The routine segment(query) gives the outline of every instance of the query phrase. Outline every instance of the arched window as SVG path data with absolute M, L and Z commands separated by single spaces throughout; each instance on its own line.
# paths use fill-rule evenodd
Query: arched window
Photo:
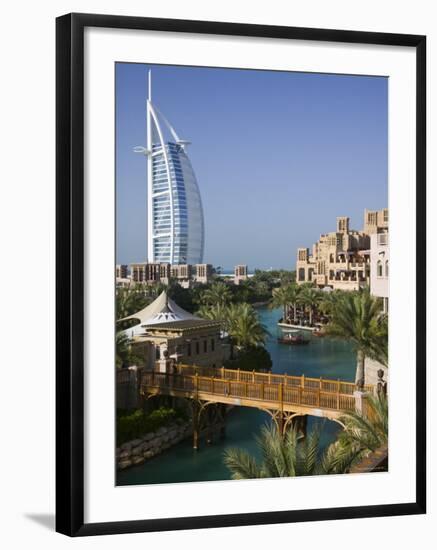
M 383 266 L 381 260 L 378 260 L 377 265 L 377 277 L 382 277 L 383 275 Z
M 388 277 L 389 275 L 389 264 L 388 260 L 386 260 L 385 265 L 385 276 Z
M 305 281 L 305 269 L 303 268 L 299 268 L 299 270 L 298 277 L 299 281 Z
M 312 281 L 313 277 L 314 269 L 312 268 L 311 267 L 308 271 L 308 280 L 311 281 Z

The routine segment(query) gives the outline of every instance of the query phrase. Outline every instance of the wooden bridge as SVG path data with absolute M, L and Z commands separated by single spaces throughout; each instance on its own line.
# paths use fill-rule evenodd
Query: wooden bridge
M 357 403 L 356 387 L 354 383 L 337 380 L 282 374 L 252 372 L 220 368 L 219 369 L 186 365 L 176 365 L 172 374 L 144 370 L 141 376 L 140 393 L 144 399 L 156 395 L 165 395 L 190 399 L 193 405 L 193 417 L 194 447 L 196 448 L 203 414 L 209 405 L 223 405 L 217 421 L 224 424 L 224 413 L 227 405 L 253 407 L 267 412 L 275 422 L 279 431 L 283 433 L 293 420 L 303 416 L 305 421 L 307 415 L 327 418 L 341 423 L 341 418 L 344 414 L 361 408 L 362 404 Z M 368 385 L 364 387 L 365 392 L 374 393 L 374 387 Z

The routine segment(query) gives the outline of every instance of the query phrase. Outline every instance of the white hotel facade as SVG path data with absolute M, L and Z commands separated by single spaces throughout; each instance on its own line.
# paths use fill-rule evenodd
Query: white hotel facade
M 138 147 L 134 150 L 147 155 L 147 217 L 148 221 L 147 256 L 148 262 L 179 264 L 202 264 L 204 251 L 204 221 L 202 203 L 198 185 L 190 160 L 186 152 L 189 142 L 180 138 L 168 121 L 152 102 L 151 85 L 151 73 L 149 70 L 149 80 L 147 106 L 147 148 Z

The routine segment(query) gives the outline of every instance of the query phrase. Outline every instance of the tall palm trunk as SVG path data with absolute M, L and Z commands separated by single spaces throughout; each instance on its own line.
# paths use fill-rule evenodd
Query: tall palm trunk
M 232 337 L 229 337 L 230 351 L 230 357 L 229 357 L 231 360 L 234 359 L 235 354 L 234 351 L 234 342 Z
M 293 316 L 294 324 L 298 323 L 297 322 L 297 303 L 294 303 L 293 306 Z
M 359 390 L 363 390 L 365 382 L 365 355 L 362 350 L 358 350 L 357 353 L 357 358 L 356 379 L 356 383 L 357 387 Z

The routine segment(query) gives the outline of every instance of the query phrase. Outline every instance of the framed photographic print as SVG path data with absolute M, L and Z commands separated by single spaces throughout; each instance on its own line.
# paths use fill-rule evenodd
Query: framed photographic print
M 70 13 L 57 19 L 57 530 L 71 536 L 199 528 L 425 513 L 425 479 L 425 40 L 423 36 Z

